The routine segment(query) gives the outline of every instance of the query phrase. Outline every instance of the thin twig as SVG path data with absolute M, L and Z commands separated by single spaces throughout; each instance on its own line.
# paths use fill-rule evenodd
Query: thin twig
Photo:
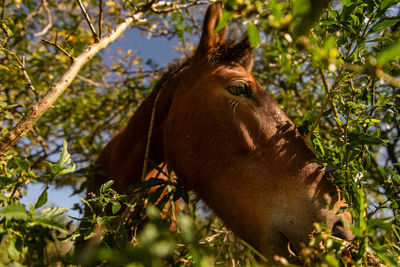
M 102 37 L 102 26 L 101 28 L 102 21 L 103 5 L 103 0 L 99 0 L 99 16 L 98 23 L 99 39 L 103 38 Z
M 51 45 L 55 47 L 68 57 L 71 61 L 72 62 L 74 62 L 75 58 L 64 49 L 61 47 L 55 42 L 54 43 L 44 39 L 42 39 L 42 43 L 43 42 L 47 44 Z
M 318 70 L 322 80 L 326 93 L 329 94 L 329 88 L 324 74 L 321 68 L 319 67 L 318 66 Z
M 375 73 L 378 78 L 383 80 L 398 88 L 400 88 L 400 80 L 386 73 L 381 69 L 377 69 Z
M 333 88 L 329 89 L 329 87 L 326 80 L 325 76 L 321 68 L 319 66 L 318 69 L 320 75 L 323 82 L 324 87 L 327 94 L 331 94 L 329 93 L 335 89 Z M 331 98 L 330 99 L 330 103 L 333 109 L 334 117 L 337 117 L 335 118 L 339 119 L 339 116 L 338 111 L 336 106 L 333 102 Z M 339 124 L 339 129 L 342 133 L 343 130 Z
M 35 37 L 39 37 L 42 36 L 48 32 L 48 31 L 52 26 L 53 25 L 51 12 L 50 11 L 47 5 L 47 1 L 45 0 L 43 0 L 43 7 L 47 13 L 48 23 L 45 28 L 41 31 L 37 33 L 34 34 Z
M 309 140 L 309 139 L 312 133 L 313 134 L 315 129 L 319 123 L 319 122 L 322 117 L 324 111 L 329 101 L 332 94 L 332 92 L 330 92 L 327 96 L 321 108 L 316 121 L 314 123 L 310 131 L 306 134 L 304 138 L 305 140 Z
M 203 4 L 208 4 L 208 1 L 194 1 L 190 3 L 179 5 L 175 6 L 173 2 L 160 1 L 158 4 L 160 5 L 162 4 L 165 6 L 173 6 L 169 8 L 159 9 L 152 5 L 151 7 L 150 5 L 150 10 L 155 13 L 166 13 L 170 12 L 174 10 L 180 9 L 184 9 L 188 8 L 192 6 Z
M 90 17 L 82 3 L 81 0 L 77 0 L 78 3 L 82 11 L 87 22 L 92 33 L 94 39 L 96 43 L 100 41 L 100 40 L 92 23 Z
M 31 81 L 30 77 L 25 68 L 25 56 L 22 57 L 22 61 L 23 62 L 19 61 L 21 64 L 20 63 L 20 68 L 22 71 L 25 79 L 27 83 L 29 89 L 33 92 L 35 96 L 36 102 L 39 102 L 40 98 L 38 93 L 34 87 Z
M 107 84 L 100 83 L 89 79 L 80 75 L 77 75 L 77 78 L 84 82 L 85 82 L 93 86 L 97 87 L 110 88 L 111 86 Z
M 335 107 L 333 103 L 331 101 L 331 98 L 334 90 L 333 89 L 332 87 L 330 90 L 323 72 L 321 68 L 318 68 L 319 73 L 321 76 L 321 77 L 327 96 L 322 106 L 318 115 L 317 119 L 312 126 L 310 131 L 305 135 L 304 139 L 307 144 L 311 143 L 310 142 L 310 138 L 320 121 L 328 103 L 329 102 L 331 102 L 331 106 Z M 335 116 L 338 118 L 337 109 L 336 112 Z M 339 128 L 342 132 L 343 131 L 341 127 L 339 124 Z
M 147 0 L 145 5 L 144 8 L 144 9 L 148 10 L 146 9 L 151 9 L 153 4 L 157 1 L 155 0 Z
M 381 79 L 398 88 L 400 88 L 400 80 L 386 73 L 380 68 L 373 68 L 373 69 L 359 65 L 347 63 L 345 61 L 343 64 L 342 62 L 342 67 L 348 70 L 361 74 L 367 74 L 373 76 L 375 75 L 377 78 Z
M 6 36 L 1 46 L 1 48 L 4 48 L 9 38 L 10 37 Z

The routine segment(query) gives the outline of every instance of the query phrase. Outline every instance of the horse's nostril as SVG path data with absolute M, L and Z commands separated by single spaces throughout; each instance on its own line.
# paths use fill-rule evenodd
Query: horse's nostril
M 343 226 L 343 222 L 341 220 L 337 222 L 336 222 L 333 227 L 333 229 L 340 228 L 344 227 Z
M 340 220 L 333 225 L 332 230 L 332 235 L 339 238 L 347 240 L 351 239 L 351 233 L 349 229 L 347 229 L 341 220 Z

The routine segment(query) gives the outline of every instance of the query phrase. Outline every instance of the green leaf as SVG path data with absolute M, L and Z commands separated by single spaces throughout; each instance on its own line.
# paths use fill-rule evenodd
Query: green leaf
M 364 123 L 375 124 L 380 123 L 380 120 L 379 119 L 371 118 L 367 118 L 369 119 L 365 119 L 364 122 Z
M 62 168 L 61 172 L 58 174 L 61 175 L 65 174 L 75 171 L 76 167 L 76 166 L 71 160 L 70 154 L 68 152 L 67 147 L 68 149 L 68 144 L 66 140 L 64 140 L 63 143 L 63 147 L 62 151 L 60 155 L 60 158 L 57 164 Z M 71 164 L 73 165 L 68 168 L 66 167 L 69 165 Z
M 343 126 L 345 123 L 340 120 L 340 118 L 334 117 L 334 119 L 338 124 L 339 126 Z
M 262 1 L 255 1 L 255 6 L 258 13 L 261 13 L 262 11 L 262 4 L 263 6 Z
M 16 73 L 14 70 L 4 65 L 0 64 L 0 69 L 1 69 L 14 73 Z
M 37 209 L 38 208 L 39 208 L 44 205 L 47 201 L 47 192 L 48 186 L 46 185 L 43 191 L 39 197 L 34 207 Z
M 135 190 L 142 191 L 146 189 L 150 188 L 154 186 L 161 185 L 165 185 L 170 184 L 170 182 L 162 179 L 154 178 L 150 178 L 149 180 L 143 181 L 138 182 L 129 187 L 127 191 L 131 191 Z
M 112 203 L 112 213 L 114 214 L 118 212 L 121 208 L 121 204 L 117 201 L 113 202 L 115 201 L 111 201 Z
M 47 207 L 42 210 L 39 218 L 47 218 L 45 219 L 53 218 L 57 217 L 63 214 L 68 211 L 66 208 L 58 207 Z
M 283 17 L 282 9 L 280 4 L 275 0 L 270 0 L 268 3 L 268 8 L 273 16 L 274 21 L 279 22 Z
M 30 168 L 30 163 L 25 159 L 23 159 L 18 157 L 14 157 L 14 160 L 16 164 L 21 170 L 28 171 Z
M 71 241 L 76 241 L 81 235 L 81 233 L 77 232 L 73 232 L 69 234 L 64 237 L 58 237 L 57 240 L 66 242 Z
M 310 0 L 295 0 L 293 3 L 293 15 L 297 16 L 300 15 L 304 15 L 308 13 L 311 7 L 311 3 Z
M 85 206 L 86 204 L 87 208 L 88 206 L 91 212 L 91 214 L 95 214 L 94 208 L 92 206 L 86 199 L 80 198 L 79 198 L 84 204 Z
M 365 194 L 362 188 L 357 188 L 355 184 L 353 187 L 354 194 L 353 201 L 353 205 L 351 209 L 355 223 L 356 228 L 361 231 L 361 232 L 366 229 L 367 225 L 366 220 L 366 205 Z
M 375 136 L 373 136 L 361 133 L 350 133 L 348 136 L 350 142 L 356 145 L 376 145 L 385 144 L 385 141 Z
M 28 214 L 25 208 L 22 204 L 16 203 L 15 204 L 11 204 L 0 210 L 0 216 L 2 216 L 8 219 L 23 220 L 27 220 L 28 218 Z
M 312 141 L 315 151 L 313 152 L 315 152 L 317 156 L 321 157 L 325 156 L 325 153 L 323 145 L 318 134 L 315 134 L 311 136 Z
M 20 256 L 20 252 L 16 247 L 16 242 L 17 244 L 16 238 L 18 238 L 14 236 L 10 236 L 8 242 L 8 256 L 12 259 L 17 260 Z
M 5 201 L 3 202 L 7 201 L 8 198 L 2 193 L 0 193 L 0 202 L 2 202 Z
M 231 11 L 223 10 L 222 12 L 222 16 L 217 25 L 215 29 L 215 31 L 216 33 L 220 31 L 225 27 L 229 20 L 233 17 L 233 13 Z
M 299 36 L 304 34 L 308 32 L 314 25 L 319 19 L 321 15 L 323 10 L 328 7 L 330 0 L 313 0 L 305 1 L 307 0 L 302 0 L 296 4 L 296 12 L 300 12 L 296 16 L 298 21 L 296 24 L 294 31 L 295 35 Z M 302 8 L 301 5 L 305 5 Z
M 11 37 L 13 34 L 13 33 L 9 27 L 3 22 L 1 22 L 1 27 L 5 33 L 6 33 L 7 37 Z
M 182 232 L 182 236 L 183 238 L 186 243 L 192 243 L 195 241 L 195 237 L 194 228 L 195 230 L 194 224 L 192 219 L 189 215 L 179 214 L 178 217 L 178 226 L 179 228 Z
M 389 220 L 387 219 L 381 218 L 378 218 L 374 219 L 369 219 L 367 225 L 368 225 L 368 229 L 373 229 L 378 228 L 382 229 L 391 230 L 391 224 L 388 223 Z
M 381 258 L 384 262 L 388 264 L 388 266 L 398 266 L 398 262 L 393 257 L 385 247 L 377 244 L 370 244 L 370 246 L 375 252 L 377 256 Z
M 114 183 L 114 181 L 112 180 L 110 180 L 105 183 L 101 185 L 100 190 L 99 189 L 100 194 L 103 194 L 107 192 L 111 187 Z
M 350 0 L 343 0 L 342 3 L 343 7 L 347 7 L 351 5 L 350 4 L 353 2 Z
M 390 60 L 394 60 L 400 56 L 400 39 L 398 39 L 395 44 L 387 48 L 378 54 L 377 58 L 378 62 L 378 64 L 382 65 L 386 62 Z
M 251 47 L 257 47 L 260 42 L 259 32 L 257 28 L 252 22 L 248 22 L 247 27 L 247 32 L 249 40 Z
M 359 23 L 359 19 L 356 15 L 352 14 L 350 14 L 350 17 L 353 21 L 353 25 L 358 25 Z
M 150 219 L 155 220 L 157 220 L 161 218 L 160 211 L 160 210 L 155 207 L 156 206 L 150 205 L 146 208 L 146 212 Z
M 380 3 L 378 11 L 378 14 L 382 14 L 388 9 L 392 6 L 398 3 L 398 0 L 384 0 Z
M 76 167 L 75 163 L 73 163 L 67 149 L 69 144 L 64 139 L 63 143 L 63 147 L 58 161 L 55 165 L 49 162 L 45 162 L 51 169 L 53 174 L 56 175 L 62 175 L 70 173 L 75 171 Z M 72 165 L 69 167 L 67 166 Z
M 331 254 L 329 254 L 325 256 L 325 263 L 330 267 L 339 267 L 340 265 L 338 260 L 336 256 Z
M 35 222 L 35 224 L 40 225 L 47 228 L 57 230 L 61 232 L 66 233 L 68 232 L 68 230 L 66 226 L 58 222 L 51 219 L 42 218 L 38 218 Z
M 400 21 L 400 18 L 392 17 L 383 17 L 380 21 L 380 22 L 373 26 L 369 33 L 379 32 L 385 29 L 386 28 L 393 26 L 395 24 Z

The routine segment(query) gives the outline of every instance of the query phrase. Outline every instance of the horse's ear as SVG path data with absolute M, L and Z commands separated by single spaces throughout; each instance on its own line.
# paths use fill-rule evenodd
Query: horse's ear
M 234 61 L 238 63 L 244 67 L 248 72 L 251 72 L 253 65 L 254 60 L 253 49 L 251 46 L 250 42 L 247 35 L 241 41 L 230 48 L 228 53 L 231 55 L 232 61 Z
M 195 53 L 195 58 L 198 59 L 206 58 L 213 53 L 213 51 L 217 48 L 223 43 L 225 35 L 226 30 L 226 26 L 218 32 L 215 32 L 215 29 L 222 16 L 222 4 L 219 0 L 209 6 L 206 12 L 203 24 L 203 31 L 200 40 L 200 42 Z

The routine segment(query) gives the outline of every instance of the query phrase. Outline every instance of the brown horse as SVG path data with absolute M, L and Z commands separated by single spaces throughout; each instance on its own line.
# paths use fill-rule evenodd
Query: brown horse
M 301 249 L 301 244 L 309 241 L 314 222 L 322 222 L 345 238 L 351 238 L 352 234 L 342 221 L 351 219 L 349 212 L 338 214 L 338 209 L 346 204 L 341 198 L 338 189 L 329 182 L 329 176 L 320 165 L 311 161 L 316 157 L 307 147 L 292 122 L 250 73 L 252 68 L 252 50 L 247 38 L 239 42 L 224 42 L 225 28 L 216 34 L 214 30 L 221 16 L 222 4 L 217 2 L 209 6 L 205 16 L 202 35 L 195 53 L 188 61 L 165 74 L 148 98 L 143 102 L 126 127 L 116 134 L 100 154 L 97 163 L 110 179 L 114 179 L 116 190 L 120 192 L 141 179 L 145 156 L 158 163 L 166 162 L 188 190 L 194 190 L 238 236 L 245 240 L 270 259 L 275 255 L 288 256 L 288 241 L 297 251 Z M 97 175 L 91 182 L 89 191 L 95 191 L 98 186 L 106 181 L 105 176 Z M 333 193 L 331 208 L 327 208 L 327 196 Z M 147 154 L 146 144 L 150 144 Z

